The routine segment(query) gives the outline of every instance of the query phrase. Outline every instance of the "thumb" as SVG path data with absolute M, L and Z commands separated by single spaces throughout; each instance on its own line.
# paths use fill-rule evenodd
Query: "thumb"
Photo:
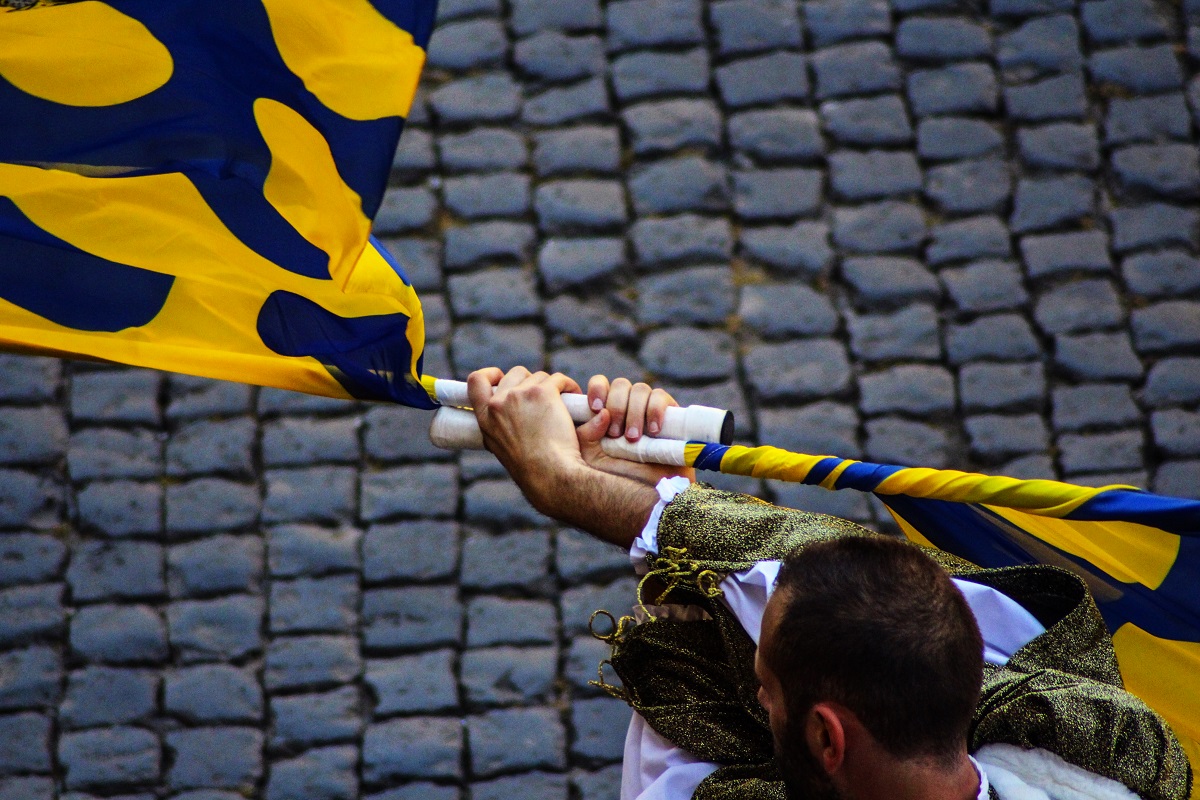
M 578 437 L 582 443 L 597 444 L 604 438 L 611 419 L 610 411 L 606 408 L 596 413 L 590 420 L 584 423 L 577 428 Z

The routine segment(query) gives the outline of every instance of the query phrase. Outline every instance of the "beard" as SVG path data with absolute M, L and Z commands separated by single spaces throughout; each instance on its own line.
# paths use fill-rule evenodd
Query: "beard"
M 787 800 L 842 800 L 843 796 L 837 789 L 830 778 L 810 751 L 801 737 L 789 737 L 791 746 L 786 753 L 777 738 L 774 744 L 776 763 L 784 783 Z

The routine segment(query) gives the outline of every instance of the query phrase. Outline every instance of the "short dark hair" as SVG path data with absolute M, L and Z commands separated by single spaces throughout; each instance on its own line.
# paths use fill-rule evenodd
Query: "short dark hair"
M 850 710 L 890 754 L 902 759 L 925 757 L 946 763 L 962 750 L 981 689 L 983 644 L 975 619 L 963 596 L 941 567 L 912 544 L 883 536 L 840 538 L 804 546 L 785 558 L 776 585 L 784 604 L 770 643 L 761 655 L 782 686 L 789 730 L 780 746 L 784 758 L 792 747 L 808 747 L 803 739 L 803 720 L 816 702 L 835 701 Z

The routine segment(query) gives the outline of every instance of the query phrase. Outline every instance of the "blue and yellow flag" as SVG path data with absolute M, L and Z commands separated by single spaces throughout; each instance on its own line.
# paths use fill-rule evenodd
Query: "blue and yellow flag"
M 1197 774 L 1200 768 L 1200 501 L 1166 497 L 1124 486 L 1084 487 L 1048 480 L 1022 480 L 953 471 L 880 465 L 833 457 L 802 455 L 770 447 L 756 448 L 689 443 L 684 460 L 697 468 L 876 494 L 910 540 L 952 553 L 987 568 L 1037 563 L 1056 565 L 1075 572 L 1086 581 L 1111 632 L 1126 688 L 1144 700 L 1173 726 Z
M 0 348 L 104 360 L 333 396 L 396 401 L 422 407 L 434 406 L 419 382 L 425 331 L 419 302 L 402 269 L 370 235 L 371 220 L 379 208 L 399 135 L 416 89 L 435 15 L 435 0 L 141 0 L 61 2 L 0 1 L 0 270 Z

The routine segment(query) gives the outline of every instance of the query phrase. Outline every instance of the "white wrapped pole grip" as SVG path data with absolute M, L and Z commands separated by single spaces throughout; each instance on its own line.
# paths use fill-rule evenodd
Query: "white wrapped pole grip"
M 665 410 L 663 428 L 655 437 L 661 439 L 709 442 L 731 444 L 733 433 L 733 415 L 726 410 L 699 405 L 684 407 L 669 407 Z M 441 404 L 459 409 L 470 408 L 466 382 L 437 379 L 435 383 L 435 395 Z M 578 424 L 590 420 L 595 413 L 588 407 L 586 394 L 563 394 L 562 399 L 572 419 Z M 466 425 L 458 422 L 447 425 Z
M 623 438 L 615 439 L 605 437 L 601 443 L 602 450 L 609 456 L 638 462 L 680 466 L 684 466 L 685 441 L 661 438 L 643 437 L 633 443 Z M 436 447 L 446 449 L 484 449 L 482 435 L 473 412 L 462 409 L 444 406 L 435 413 L 429 436 Z

